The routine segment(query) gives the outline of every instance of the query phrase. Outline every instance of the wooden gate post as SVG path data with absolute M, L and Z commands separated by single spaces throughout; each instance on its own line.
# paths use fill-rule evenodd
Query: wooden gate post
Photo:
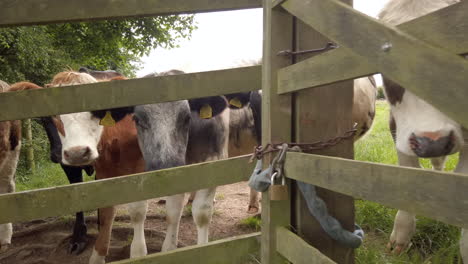
M 354 126 L 351 119 L 353 96 L 353 81 L 346 81 L 325 86 L 317 87 L 295 93 L 294 97 L 295 105 L 295 129 L 293 139 L 297 142 L 313 142 L 330 139 L 343 134 Z M 323 230 L 316 220 L 310 214 L 306 204 L 297 186 L 293 186 L 295 204 L 293 208 L 293 218 L 292 222 L 300 236 L 333 260 L 338 263 L 354 263 L 354 254 L 352 249 L 347 248 L 332 240 Z M 323 189 L 318 188 L 318 194 L 327 204 L 329 213 L 340 221 L 347 230 L 354 231 L 354 201 L 352 197 Z M 329 40 L 298 19 L 296 19 L 295 24 L 296 31 L 295 38 L 295 50 L 302 50 L 320 48 L 325 46 Z M 312 153 L 317 154 L 349 158 L 353 159 L 353 142 L 351 138 L 334 147 Z M 296 57 L 297 62 L 311 57 L 304 55 Z M 336 65 L 325 65 L 322 67 L 340 67 Z M 347 3 L 352 4 L 352 0 L 342 0 Z
M 263 0 L 264 16 L 264 35 L 263 54 L 262 77 L 262 144 L 264 145 L 269 142 L 278 143 L 291 141 L 291 95 L 277 95 L 277 89 L 278 85 L 277 76 L 278 69 L 287 66 L 291 64 L 291 59 L 283 56 L 277 56 L 278 52 L 284 50 L 290 50 L 292 47 L 293 17 L 286 11 L 278 7 L 274 7 L 276 1 L 268 0 Z M 261 263 L 266 264 L 281 264 L 286 263 L 276 251 L 276 228 L 282 226 L 290 226 L 290 200 L 282 201 L 270 201 L 268 191 L 262 197 L 262 223 L 261 256 Z M 263 158 L 264 166 L 270 163 L 272 156 L 270 155 Z

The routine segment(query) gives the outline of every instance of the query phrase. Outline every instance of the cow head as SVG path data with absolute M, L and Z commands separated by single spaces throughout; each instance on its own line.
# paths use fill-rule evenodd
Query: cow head
M 113 70 L 99 71 L 89 69 L 84 67 L 80 67 L 78 71 L 82 73 L 87 73 L 99 81 L 106 80 L 110 80 L 116 77 L 124 77 L 122 74 Z
M 395 141 L 397 150 L 407 155 L 422 157 L 435 157 L 448 155 L 459 151 L 464 142 L 460 125 L 429 104 L 391 80 L 384 78 L 385 94 L 387 99 L 390 104 L 392 120 L 396 126 Z
M 117 122 L 121 120 L 128 114 L 133 113 L 133 107 L 118 108 L 105 110 L 65 114 L 55 117 L 54 123 L 58 130 L 62 146 L 62 163 L 66 165 L 79 166 L 90 164 L 99 157 L 97 147 L 103 131 L 104 121 L 111 122 Z M 50 85 L 51 87 L 66 86 L 93 83 L 98 81 L 89 74 L 70 71 L 57 74 Z

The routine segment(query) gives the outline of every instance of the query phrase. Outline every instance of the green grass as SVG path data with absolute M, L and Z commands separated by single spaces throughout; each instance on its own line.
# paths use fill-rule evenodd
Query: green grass
M 386 253 L 386 244 L 392 230 L 393 224 L 393 219 L 396 213 L 395 209 L 386 207 L 379 204 L 367 201 L 356 200 L 356 221 L 366 232 L 366 238 L 363 246 L 356 251 L 356 263 L 368 264 L 375 263 L 459 263 L 459 258 L 458 241 L 460 230 L 455 227 L 423 217 L 418 217 L 417 226 L 417 230 L 412 240 L 412 246 L 406 252 L 399 256 Z M 389 107 L 387 103 L 380 100 L 377 104 L 376 118 L 371 132 L 355 144 L 355 160 L 375 162 L 387 164 L 397 164 L 397 157 L 393 141 L 388 128 L 389 114 Z M 453 170 L 458 160 L 458 155 L 455 154 L 449 157 L 446 164 L 446 170 Z M 430 160 L 425 159 L 421 161 L 423 168 L 431 168 Z
M 261 228 L 261 220 L 259 217 L 253 216 L 244 219 L 240 221 L 240 225 L 247 228 L 251 229 L 255 231 L 259 231 Z

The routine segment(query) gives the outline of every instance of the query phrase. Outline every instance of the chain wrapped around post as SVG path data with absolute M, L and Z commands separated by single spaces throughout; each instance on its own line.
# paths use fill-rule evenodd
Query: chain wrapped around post
M 283 171 L 287 151 L 299 152 L 323 149 L 336 145 L 343 140 L 352 138 L 356 132 L 355 126 L 353 129 L 344 133 L 344 135 L 333 138 L 329 140 L 312 143 L 295 143 L 289 144 L 285 143 L 277 144 L 267 144 L 265 147 L 261 146 L 256 147 L 251 159 L 257 159 L 257 163 L 254 171 L 249 180 L 249 186 L 258 191 L 265 192 L 270 188 L 270 200 L 283 200 L 288 199 L 287 187 L 285 184 L 285 179 Z M 328 210 L 326 204 L 321 198 L 317 196 L 315 186 L 303 182 L 297 181 L 298 186 L 307 204 L 309 211 L 317 220 L 328 235 L 333 239 L 350 248 L 358 248 L 362 243 L 364 236 L 364 231 L 357 225 L 355 225 L 355 231 L 351 232 L 343 228 L 338 220 L 328 214 Z M 266 170 L 262 171 L 262 159 L 265 154 L 280 151 Z M 281 185 L 275 185 L 275 179 L 281 179 Z

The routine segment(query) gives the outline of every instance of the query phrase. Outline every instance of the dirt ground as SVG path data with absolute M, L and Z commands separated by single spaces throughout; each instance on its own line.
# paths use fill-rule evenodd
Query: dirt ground
M 96 218 L 95 213 L 88 212 L 85 217 L 88 227 L 89 243 L 84 252 L 77 256 L 71 255 L 67 253 L 74 218 L 70 216 L 47 219 L 18 224 L 14 224 L 14 233 L 11 246 L 6 252 L 0 253 L 0 264 L 59 264 L 68 263 L 72 264 L 87 263 L 92 250 L 97 233 Z M 218 187 L 216 197 L 215 210 L 210 228 L 210 241 L 216 240 L 232 236 L 250 233 L 257 231 L 241 224 L 242 220 L 252 216 L 247 211 L 249 192 L 246 182 Z M 118 210 L 118 214 L 113 228 L 110 252 L 106 259 L 107 262 L 119 260 L 128 258 L 133 230 L 130 225 L 129 218 L 126 214 L 125 207 L 121 206 Z M 155 253 L 160 251 L 165 233 L 165 206 L 158 203 L 158 199 L 152 199 L 149 204 L 149 210 L 145 227 L 145 231 L 148 253 Z M 179 235 L 179 247 L 196 244 L 196 228 L 190 212 L 190 207 L 186 207 L 182 217 Z

